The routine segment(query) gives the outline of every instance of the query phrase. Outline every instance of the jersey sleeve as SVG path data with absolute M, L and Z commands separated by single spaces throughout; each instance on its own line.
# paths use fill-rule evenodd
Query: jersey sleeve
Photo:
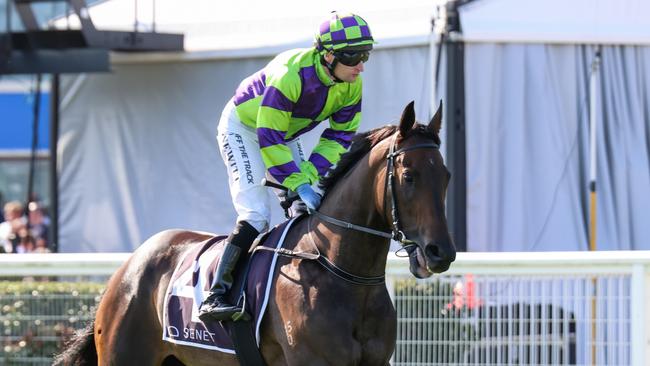
M 361 78 L 353 84 L 350 84 L 350 92 L 348 96 L 348 102 L 341 108 L 332 114 L 329 118 L 330 126 L 323 131 L 318 143 L 310 155 L 309 160 L 311 167 L 308 166 L 303 169 L 309 171 L 313 174 L 317 174 L 317 178 L 325 175 L 329 168 L 340 160 L 340 156 L 349 148 L 353 137 L 359 127 L 361 119 Z
M 301 89 L 301 81 L 298 74 L 288 71 L 277 77 L 267 77 L 267 86 L 263 94 L 257 117 L 257 133 L 262 157 L 269 174 L 278 182 L 290 189 L 294 190 L 303 183 L 311 183 L 307 174 L 303 173 L 294 160 L 290 149 L 286 144 L 285 138 L 289 127 L 291 116 L 294 106 L 300 95 Z

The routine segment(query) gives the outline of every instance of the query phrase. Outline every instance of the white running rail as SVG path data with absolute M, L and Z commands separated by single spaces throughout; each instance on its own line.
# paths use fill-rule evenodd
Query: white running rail
M 462 364 L 467 365 L 650 365 L 650 318 L 648 314 L 650 299 L 650 251 L 615 251 L 609 252 L 466 253 L 459 253 L 449 272 L 423 280 L 415 280 L 408 270 L 408 261 L 390 254 L 387 266 L 387 284 L 398 313 L 398 341 L 392 365 Z M 0 254 L 0 280 L 7 277 L 50 276 L 108 276 L 128 258 L 129 253 L 76 253 L 72 254 Z
M 33 254 L 0 254 L 0 278 L 12 276 L 70 276 L 103 275 L 110 275 L 131 255 L 127 253 L 35 253 Z
M 604 251 L 596 252 L 482 253 L 460 253 L 449 271 L 426 280 L 413 281 L 403 259 L 390 256 L 387 268 L 389 284 L 398 313 L 398 341 L 393 365 L 444 364 L 491 365 L 650 365 L 650 318 L 648 314 L 650 299 L 650 251 Z

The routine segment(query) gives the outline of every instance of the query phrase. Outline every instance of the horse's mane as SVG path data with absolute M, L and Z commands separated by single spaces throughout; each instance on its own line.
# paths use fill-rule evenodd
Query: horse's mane
M 351 170 L 353 166 L 377 144 L 395 133 L 398 127 L 391 125 L 381 127 L 362 133 L 357 134 L 353 139 L 350 150 L 342 155 L 340 160 L 337 165 L 328 172 L 326 176 L 322 178 L 319 185 L 322 190 L 324 195 L 327 195 L 328 191 L 344 176 Z M 406 139 L 413 135 L 420 135 L 432 139 L 437 144 L 441 143 L 439 136 L 430 132 L 425 125 L 417 124 L 401 139 Z

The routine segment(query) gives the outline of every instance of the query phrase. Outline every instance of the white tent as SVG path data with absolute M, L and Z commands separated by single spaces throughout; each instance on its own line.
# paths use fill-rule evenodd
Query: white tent
M 112 56 L 113 72 L 108 74 L 89 74 L 65 77 L 63 81 L 59 153 L 59 246 L 62 251 L 130 251 L 151 235 L 161 230 L 176 227 L 226 233 L 233 227 L 235 216 L 229 197 L 226 175 L 215 141 L 216 124 L 222 109 L 240 80 L 264 66 L 276 52 L 298 46 L 308 47 L 319 21 L 331 10 L 348 10 L 366 18 L 379 44 L 365 67 L 362 131 L 397 120 L 405 104 L 415 99 L 418 118 L 427 121 L 430 113 L 432 76 L 429 36 L 436 1 L 412 0 L 394 2 L 369 0 L 350 2 L 334 0 L 320 3 L 291 0 L 223 2 L 208 0 L 177 1 L 165 0 L 152 1 L 111 0 L 94 6 L 89 11 L 96 28 L 104 30 L 133 29 L 136 13 L 138 30 L 155 29 L 160 32 L 184 32 L 187 52 L 170 54 L 116 54 Z M 75 26 L 75 19 L 58 20 L 58 26 Z M 312 146 L 319 133 L 311 133 L 304 145 Z M 283 218 L 278 207 L 274 214 L 274 224 Z
M 220 110 L 242 78 L 262 67 L 276 52 L 298 46 L 309 46 L 315 25 L 330 9 L 349 10 L 366 17 L 379 43 L 364 73 L 364 130 L 395 120 L 406 103 L 414 98 L 419 118 L 425 121 L 436 98 L 432 98 L 433 47 L 429 47 L 431 20 L 437 1 L 410 0 L 397 3 L 372 1 L 312 3 L 287 0 L 279 2 L 251 1 L 225 4 L 206 0 L 185 1 L 159 0 L 154 2 L 114 0 L 95 5 L 89 12 L 98 29 L 132 29 L 136 12 L 138 30 L 152 29 L 154 17 L 157 31 L 185 32 L 187 52 L 172 54 L 114 54 L 114 73 L 66 77 L 63 95 L 60 148 L 60 246 L 63 251 L 130 251 L 151 234 L 166 228 L 180 227 L 226 233 L 235 217 L 228 196 L 224 170 L 213 139 Z M 648 249 L 650 233 L 645 207 L 650 204 L 649 59 L 650 24 L 644 20 L 650 5 L 641 0 L 544 0 L 475 0 L 459 8 L 462 33 L 451 38 L 464 41 L 465 114 L 467 165 L 467 233 L 469 250 L 587 250 L 589 226 L 589 73 L 597 45 L 603 45 L 597 115 L 598 249 Z M 443 56 L 438 93 L 444 101 L 445 60 Z M 275 211 L 274 222 L 281 220 L 280 210 Z M 305 143 L 313 145 L 314 134 Z
M 476 251 L 587 250 L 589 237 L 589 76 L 597 45 L 603 45 L 598 90 L 596 99 L 598 208 L 596 241 L 598 250 L 633 249 L 650 249 L 650 155 L 650 23 L 646 20 L 650 11 L 650 2 L 638 0 L 543 0 L 478 0 L 460 7 L 459 14 L 462 30 L 460 37 L 465 43 L 465 85 L 467 168 L 467 207 L 468 249 Z
M 648 23 L 647 12 L 650 8 L 650 4 L 642 0 L 573 0 L 569 1 L 553 0 L 546 1 L 530 0 L 478 0 L 462 6 L 459 10 L 462 24 L 463 41 L 473 43 L 533 43 L 556 44 L 587 44 L 650 45 L 650 27 Z

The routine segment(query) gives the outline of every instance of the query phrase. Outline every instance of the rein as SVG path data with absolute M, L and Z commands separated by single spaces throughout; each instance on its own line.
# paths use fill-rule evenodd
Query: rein
M 311 215 L 315 216 L 324 221 L 344 228 L 363 232 L 382 237 L 390 239 L 393 239 L 393 235 L 390 233 L 377 230 L 354 224 L 328 216 L 317 211 L 312 210 L 308 210 Z
M 308 228 L 309 237 L 317 253 L 313 253 L 301 251 L 296 251 L 280 247 L 281 248 L 273 248 L 262 246 L 255 247 L 253 251 L 255 252 L 259 250 L 274 252 L 281 256 L 292 258 L 311 260 L 315 260 L 328 271 L 347 282 L 357 285 L 371 286 L 385 284 L 385 275 L 379 276 L 357 276 L 346 271 L 337 266 L 326 257 L 319 252 L 318 247 L 315 243 L 311 234 L 311 228 Z M 311 220 L 310 216 L 307 220 Z

